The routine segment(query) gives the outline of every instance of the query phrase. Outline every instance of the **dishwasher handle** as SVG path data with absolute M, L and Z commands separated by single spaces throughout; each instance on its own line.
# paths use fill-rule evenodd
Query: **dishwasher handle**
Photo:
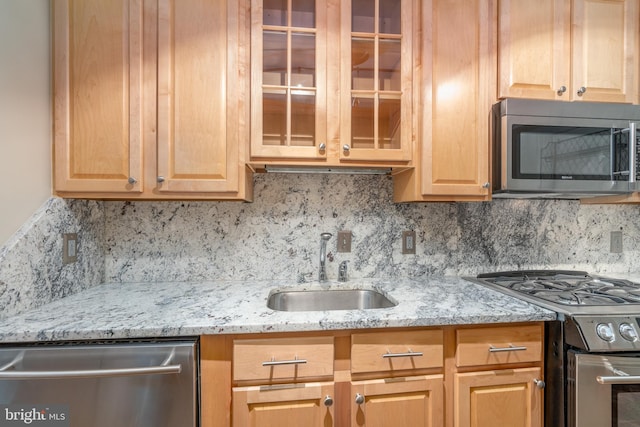
M 0 367 L 0 380 L 58 379 L 81 378 L 98 378 L 121 377 L 147 375 L 179 374 L 182 370 L 182 364 L 169 365 L 175 354 L 175 349 L 173 349 L 163 362 L 159 366 L 123 368 L 96 369 L 82 370 L 42 370 L 32 371 L 6 370 L 15 365 L 24 359 L 24 351 L 20 352 L 12 361 L 5 365 Z

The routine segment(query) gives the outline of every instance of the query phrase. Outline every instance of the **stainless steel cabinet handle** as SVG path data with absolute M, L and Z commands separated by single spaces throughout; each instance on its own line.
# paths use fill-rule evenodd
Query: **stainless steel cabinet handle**
M 383 358 L 388 358 L 409 357 L 419 357 L 423 356 L 423 352 L 413 352 L 410 348 L 408 352 L 400 353 L 392 353 L 388 351 L 387 353 L 382 355 Z
M 128 179 L 128 183 L 132 185 L 136 184 L 138 181 L 133 177 L 129 177 Z
M 561 96 L 566 92 L 567 88 L 567 87 L 563 85 L 557 91 L 557 95 L 560 96 Z
M 344 144 L 343 147 L 343 151 L 347 153 L 349 152 L 351 148 L 349 144 Z
M 640 383 L 640 376 L 634 376 L 628 375 L 630 376 L 597 376 L 596 381 L 601 384 L 636 384 Z
M 135 376 L 140 375 L 173 374 L 179 374 L 182 369 L 181 365 L 164 365 L 149 367 L 123 368 L 119 369 L 77 370 L 45 371 L 8 371 L 0 372 L 0 380 L 15 380 L 40 379 L 86 378 L 107 377 Z
M 365 401 L 365 399 L 363 395 L 359 393 L 357 393 L 355 397 L 355 403 L 359 405 L 363 404 Z
M 533 381 L 537 388 L 542 389 L 544 389 L 546 385 L 545 381 L 538 379 L 534 379 Z
M 577 94 L 579 96 L 581 96 L 586 92 L 587 88 L 583 86 L 578 89 Z
M 514 346 L 510 344 L 509 347 L 495 347 L 492 345 L 489 346 L 489 350 L 488 351 L 493 353 L 496 352 L 501 352 L 522 351 L 526 351 L 528 347 L 524 346 Z
M 318 147 L 320 151 L 325 151 L 326 149 L 326 144 L 324 143 L 320 143 Z
M 489 182 L 485 182 L 482 186 L 482 188 L 488 189 L 489 187 L 490 189 L 491 184 Z
M 262 363 L 262 366 L 270 366 L 289 365 L 306 364 L 308 360 L 304 359 L 300 359 L 296 358 L 292 360 L 284 360 L 278 361 L 276 360 L 266 361 Z
M 326 407 L 331 407 L 333 404 L 333 400 L 331 396 L 327 395 L 324 400 L 323 402 Z
M 163 183 L 165 181 L 165 177 L 163 176 L 158 176 L 157 178 L 157 182 L 159 183 Z

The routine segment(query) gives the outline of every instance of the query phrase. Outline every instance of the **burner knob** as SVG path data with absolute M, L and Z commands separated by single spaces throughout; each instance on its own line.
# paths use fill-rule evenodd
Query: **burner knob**
M 596 330 L 598 336 L 603 340 L 609 342 L 613 342 L 615 339 L 615 335 L 612 326 L 608 324 L 601 323 L 597 325 Z
M 619 327 L 619 331 L 621 335 L 625 340 L 629 341 L 634 342 L 638 340 L 638 335 L 636 331 L 632 325 L 628 323 L 621 323 Z

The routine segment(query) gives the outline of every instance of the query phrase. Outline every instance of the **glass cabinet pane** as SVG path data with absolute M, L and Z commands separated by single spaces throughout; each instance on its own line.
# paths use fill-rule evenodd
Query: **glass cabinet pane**
M 315 71 L 316 67 L 315 60 L 316 55 L 315 46 L 315 35 L 306 33 L 292 33 L 291 38 L 291 80 L 290 85 L 293 87 L 303 87 L 310 88 L 315 87 Z
M 315 0 L 292 0 L 292 20 L 291 27 L 308 28 L 315 28 L 316 25 L 315 20 Z
M 285 90 L 277 93 L 264 93 L 263 98 L 263 144 L 268 145 L 286 145 L 287 135 L 287 98 Z
M 353 38 L 352 43 L 352 90 L 374 90 L 375 46 L 374 39 Z
M 265 31 L 263 35 L 263 49 L 264 53 L 263 62 L 263 85 L 274 85 L 281 86 L 286 84 L 287 56 L 287 34 L 283 32 Z
M 401 106 L 400 99 L 380 99 L 378 121 L 379 147 L 385 149 L 397 149 L 401 148 L 400 130 L 401 128 Z
M 352 32 L 360 32 L 373 33 L 375 30 L 374 26 L 375 24 L 375 12 L 376 0 L 352 0 Z
M 288 21 L 288 15 L 287 0 L 263 0 L 263 25 L 286 26 Z
M 379 27 L 378 32 L 385 34 L 401 34 L 401 0 L 379 0 Z
M 313 146 L 315 137 L 315 116 L 316 112 L 315 105 L 315 95 L 313 92 L 297 91 L 291 95 L 291 144 L 298 146 Z
M 352 135 L 351 148 L 375 148 L 374 141 L 374 110 L 375 106 L 373 98 L 352 97 L 351 125 Z
M 379 74 L 380 84 L 379 89 L 383 91 L 401 91 L 401 41 L 397 39 L 380 39 L 379 48 Z

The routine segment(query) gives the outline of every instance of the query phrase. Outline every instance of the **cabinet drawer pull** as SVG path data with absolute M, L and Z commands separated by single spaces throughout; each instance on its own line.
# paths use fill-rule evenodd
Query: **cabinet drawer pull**
M 423 352 L 413 352 L 410 348 L 409 351 L 404 353 L 392 353 L 388 350 L 387 349 L 387 353 L 382 355 L 383 358 L 388 358 L 409 357 L 419 357 L 423 356 Z
M 296 358 L 292 360 L 283 360 L 279 361 L 275 360 L 275 358 L 270 361 L 266 361 L 262 363 L 262 366 L 272 366 L 285 365 L 289 365 L 306 364 L 308 360 L 304 359 L 300 359 Z
M 514 346 L 510 343 L 509 347 L 495 347 L 492 345 L 489 346 L 489 352 L 502 352 L 521 351 L 526 351 L 528 347 L 524 346 Z

